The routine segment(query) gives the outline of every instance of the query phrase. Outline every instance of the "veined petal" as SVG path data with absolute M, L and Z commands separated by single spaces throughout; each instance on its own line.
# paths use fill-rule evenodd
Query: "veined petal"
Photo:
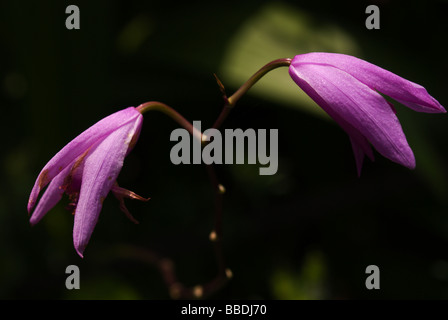
M 54 207 L 60 200 L 64 192 L 64 183 L 71 170 L 71 166 L 67 166 L 64 170 L 59 173 L 51 182 L 43 194 L 30 219 L 31 225 L 34 225 L 40 221 L 46 213 Z
M 339 115 L 329 108 L 327 112 L 346 132 L 349 136 L 353 151 L 357 168 L 358 178 L 361 174 L 361 170 L 365 154 L 369 157 L 371 161 L 374 161 L 374 157 L 373 152 L 371 146 L 368 141 L 362 133 L 357 129 L 350 124 Z
M 333 120 L 338 123 L 341 128 L 349 135 L 350 140 L 355 159 L 357 170 L 358 176 L 360 176 L 364 157 L 366 154 L 370 159 L 372 161 L 374 161 L 374 157 L 372 149 L 369 143 L 365 137 L 361 132 L 346 121 L 340 115 L 330 108 L 327 108 L 326 111 Z M 310 87 L 309 90 L 313 90 Z
M 134 120 L 127 123 L 114 130 L 90 152 L 85 161 L 83 171 L 81 188 L 75 213 L 73 235 L 74 245 L 76 250 L 81 257 L 97 222 L 102 206 L 104 200 L 115 182 L 122 167 L 124 159 L 130 144 L 135 133 L 139 131 L 142 123 L 143 116 L 139 113 Z
M 30 223 L 33 225 L 39 222 L 44 215 L 59 202 L 64 192 L 69 195 L 72 200 L 77 199 L 77 194 L 79 194 L 84 159 L 88 153 L 88 151 L 84 152 L 84 153 L 71 163 L 52 180 L 40 200 L 30 219 Z
M 397 117 L 387 102 L 381 95 L 346 72 L 332 66 L 311 64 L 292 65 L 289 69 L 290 74 L 294 81 L 319 105 L 331 116 L 336 115 L 352 126 L 359 132 L 384 156 L 409 168 L 415 168 L 415 160 Z M 357 159 L 359 163 L 359 154 Z
M 350 134 L 349 137 L 351 142 L 352 148 L 354 154 L 358 177 L 360 177 L 364 158 L 365 154 L 365 149 L 364 145 L 360 145 Z M 365 138 L 364 137 L 365 142 L 368 146 L 370 152 L 372 152 L 370 146 Z M 371 160 L 373 157 L 372 155 Z
M 442 113 L 446 112 L 442 105 L 435 99 L 429 95 L 425 88 L 420 85 L 405 79 L 389 71 L 361 59 L 352 56 L 341 54 L 331 53 L 316 52 L 296 56 L 292 61 L 292 65 L 296 68 L 304 64 L 311 64 L 332 66 L 348 73 L 369 87 L 391 97 L 406 106 L 416 111 L 430 113 Z
M 98 122 L 79 135 L 58 152 L 45 166 L 40 173 L 31 192 L 28 204 L 28 211 L 30 213 L 36 202 L 40 192 L 50 181 L 90 147 L 103 139 L 113 131 L 126 124 L 134 122 L 141 114 L 133 107 L 129 107 L 112 114 Z

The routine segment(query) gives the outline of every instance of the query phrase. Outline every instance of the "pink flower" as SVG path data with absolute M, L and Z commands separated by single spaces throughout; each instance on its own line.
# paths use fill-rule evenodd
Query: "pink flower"
M 360 59 L 347 55 L 331 53 L 309 53 L 295 56 L 289 68 L 290 77 L 347 132 L 351 141 L 359 174 L 365 154 L 373 161 L 373 154 L 370 144 L 382 155 L 391 160 L 411 169 L 415 167 L 415 159 L 412 151 L 408 144 L 393 106 L 388 102 L 378 92 L 383 93 L 415 111 L 430 113 L 442 113 L 447 112 L 423 87 L 377 66 Z
M 113 114 L 101 120 L 78 136 L 57 153 L 45 166 L 40 173 L 31 192 L 28 204 L 28 212 L 31 213 L 35 205 L 40 192 L 49 183 L 30 219 L 30 224 L 35 225 L 52 208 L 58 203 L 64 192 L 68 195 L 74 210 L 74 223 L 73 236 L 74 246 L 78 254 L 82 257 L 98 219 L 104 200 L 111 190 L 119 200 L 121 209 L 135 222 L 124 205 L 124 197 L 142 200 L 147 200 L 128 190 L 118 187 L 116 180 L 123 165 L 124 159 L 136 143 L 141 129 L 143 117 L 134 107 L 130 107 Z

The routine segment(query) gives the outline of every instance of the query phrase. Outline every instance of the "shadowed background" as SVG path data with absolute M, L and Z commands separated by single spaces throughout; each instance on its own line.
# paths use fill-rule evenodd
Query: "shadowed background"
M 128 208 L 140 224 L 135 225 L 119 210 L 116 198 L 108 196 L 83 260 L 77 256 L 72 243 L 73 216 L 65 208 L 69 200 L 63 199 L 37 226 L 30 228 L 26 209 L 29 193 L 41 168 L 65 144 L 100 119 L 120 109 L 153 100 L 163 101 L 191 120 L 201 120 L 203 129 L 212 125 L 224 103 L 212 73 L 217 73 L 230 95 L 259 68 L 271 60 L 313 51 L 341 52 L 363 58 L 424 86 L 443 106 L 448 107 L 445 15 L 448 1 L 427 1 L 417 4 L 395 1 L 361 1 L 357 4 L 328 1 L 262 1 L 170 3 L 166 1 L 5 1 L 0 3 L 0 94 L 2 142 L 0 168 L 0 299 L 164 299 L 170 296 L 156 267 L 123 256 L 123 245 L 141 247 L 173 260 L 180 281 L 189 287 L 209 281 L 216 273 L 216 262 L 208 236 L 214 225 L 213 196 L 204 165 L 173 165 L 170 161 L 170 132 L 179 126 L 161 113 L 145 113 L 142 133 L 136 147 L 127 158 L 118 180 L 120 185 L 152 200 L 146 203 L 127 201 Z M 447 120 L 446 115 L 419 114 L 396 103 L 399 119 L 416 157 L 417 167 L 413 172 L 387 160 L 377 153 L 374 164 L 366 159 L 361 178 L 358 178 L 348 136 L 290 80 L 286 67 L 270 73 L 240 100 L 222 128 L 275 128 L 279 130 L 279 169 L 275 176 L 258 176 L 258 165 L 217 165 L 217 175 L 227 191 L 224 198 L 224 253 L 234 278 L 212 298 L 261 299 L 448 298 Z M 365 288 L 365 268 L 373 263 L 381 269 L 381 289 L 370 291 Z M 73 263 L 81 268 L 81 290 L 65 289 L 65 268 Z M 81 30 L 65 29 L 65 7 L 75 3 L 81 11 Z M 381 30 L 365 29 L 365 7 L 377 3 L 381 13 Z

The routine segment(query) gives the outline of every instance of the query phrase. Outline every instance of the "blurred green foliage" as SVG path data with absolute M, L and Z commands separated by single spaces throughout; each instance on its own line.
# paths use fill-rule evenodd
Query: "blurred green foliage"
M 2 141 L 0 171 L 0 299 L 162 299 L 170 296 L 155 266 L 121 257 L 118 248 L 123 244 L 148 248 L 174 260 L 179 277 L 188 287 L 211 280 L 217 268 L 208 235 L 213 225 L 213 195 L 203 165 L 173 166 L 169 160 L 170 132 L 178 126 L 162 114 L 146 114 L 139 142 L 127 159 L 119 178 L 120 185 L 152 199 L 147 203 L 128 202 L 128 208 L 141 223 L 135 226 L 121 213 L 113 196 L 107 199 L 84 259 L 77 257 L 72 244 L 72 215 L 64 209 L 67 202 L 58 204 L 37 226 L 30 228 L 26 208 L 29 192 L 41 168 L 61 147 L 100 118 L 125 107 L 156 99 L 172 106 L 190 120 L 202 120 L 203 127 L 212 125 L 224 103 L 212 73 L 217 73 L 230 94 L 263 65 L 272 60 L 311 51 L 341 52 L 358 56 L 422 85 L 447 108 L 448 104 L 445 14 L 448 8 L 446 1 L 404 2 L 396 1 L 377 1 L 381 14 L 381 30 L 365 29 L 365 7 L 374 2 L 307 1 L 171 2 L 163 1 L 1 1 L 0 5 L 0 96 Z M 374 163 L 366 161 L 361 178 L 356 177 L 355 165 L 347 136 L 321 110 L 292 83 L 285 67 L 266 76 L 243 98 L 224 124 L 224 128 L 279 128 L 279 170 L 275 176 L 258 176 L 258 166 L 218 165 L 218 175 L 227 191 L 224 201 L 224 249 L 228 265 L 235 277 L 214 298 L 308 299 L 401 298 L 448 298 L 448 264 L 447 147 L 448 135 L 446 115 L 419 114 L 398 105 L 398 115 L 417 160 L 417 170 L 409 171 L 377 155 Z M 371 292 L 364 287 L 366 266 L 376 263 L 381 269 L 381 290 Z M 65 268 L 72 263 L 81 269 L 81 290 L 65 290 Z M 70 3 L 80 6 L 81 30 L 65 29 L 65 9 Z

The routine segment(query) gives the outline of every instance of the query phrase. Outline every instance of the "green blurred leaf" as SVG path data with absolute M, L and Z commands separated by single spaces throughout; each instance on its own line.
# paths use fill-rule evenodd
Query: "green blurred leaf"
M 225 85 L 238 87 L 246 81 L 251 75 L 268 62 L 276 59 L 288 57 L 292 58 L 296 55 L 316 51 L 337 52 L 354 55 L 359 54 L 359 49 L 351 36 L 338 26 L 328 23 L 323 23 L 308 13 L 286 4 L 273 2 L 265 5 L 244 23 L 229 42 L 221 65 L 219 74 Z M 248 93 L 306 111 L 322 117 L 326 117 L 325 113 L 289 78 L 287 68 L 281 68 L 271 72 L 252 88 Z
M 306 256 L 304 262 L 300 271 L 296 271 L 290 267 L 279 267 L 273 274 L 271 280 L 272 291 L 276 299 L 295 300 L 307 300 L 324 299 L 326 295 L 324 290 L 325 286 L 326 267 L 324 259 L 321 252 L 316 251 L 310 251 Z

